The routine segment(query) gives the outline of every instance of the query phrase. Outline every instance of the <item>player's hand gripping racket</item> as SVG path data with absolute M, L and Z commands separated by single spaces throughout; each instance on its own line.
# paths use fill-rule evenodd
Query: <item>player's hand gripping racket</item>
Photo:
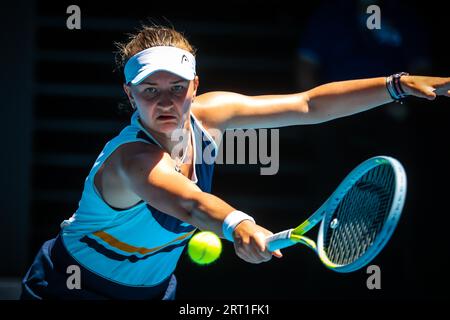
M 352 272 L 365 266 L 381 251 L 393 233 L 401 214 L 405 199 L 406 191 L 406 175 L 402 166 L 396 159 L 385 156 L 378 156 L 369 159 L 353 169 L 323 205 L 303 223 L 294 229 L 282 231 L 267 238 L 267 246 L 270 251 L 284 248 L 301 243 L 316 251 L 322 262 L 329 268 L 338 272 Z M 317 243 L 303 235 L 320 222 L 321 223 L 318 235 Z

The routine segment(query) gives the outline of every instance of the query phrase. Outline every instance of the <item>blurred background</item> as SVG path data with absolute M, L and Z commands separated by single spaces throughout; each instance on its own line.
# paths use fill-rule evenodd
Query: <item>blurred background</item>
M 197 50 L 197 62 L 201 93 L 216 90 L 227 90 L 249 95 L 294 93 L 331 81 L 384 76 L 400 71 L 423 75 L 450 76 L 448 37 L 448 15 L 438 1 L 318 1 L 300 2 L 295 7 L 282 1 L 271 2 L 229 1 L 219 3 L 171 2 L 166 5 L 156 5 L 154 0 L 121 4 L 113 2 L 15 0 L 1 5 L 0 18 L 2 40 L 0 81 L 2 150 L 0 154 L 0 245 L 2 253 L 0 267 L 0 299 L 15 299 L 20 292 L 20 281 L 42 243 L 58 234 L 60 223 L 76 210 L 86 176 L 103 146 L 129 122 L 129 116 L 118 111 L 118 104 L 126 98 L 122 91 L 122 75 L 114 68 L 114 42 L 127 40 L 126 34 L 149 22 L 173 26 L 184 33 Z M 403 105 L 393 103 L 362 114 L 317 125 L 282 128 L 280 132 L 280 170 L 275 176 L 259 175 L 261 165 L 217 165 L 212 192 L 236 207 L 253 215 L 261 225 L 275 232 L 297 225 L 322 203 L 351 169 L 363 160 L 376 155 L 391 155 L 402 162 L 408 174 L 408 197 L 397 231 L 386 248 L 372 263 L 381 267 L 381 290 L 368 290 L 366 286 L 368 275 L 364 269 L 355 273 L 343 275 L 328 271 L 308 248 L 298 247 L 285 249 L 283 259 L 259 265 L 247 264 L 235 255 L 232 245 L 227 242 L 220 260 L 207 268 L 194 265 L 184 254 L 178 265 L 178 299 L 185 299 L 449 299 L 450 277 L 445 269 L 450 259 L 448 232 L 450 220 L 446 200 L 448 196 L 449 131 L 450 99 L 439 98 L 433 102 L 409 97 Z M 375 3 L 381 8 L 381 30 L 368 30 L 366 7 Z M 66 8 L 74 3 L 81 8 L 81 30 L 68 30 Z

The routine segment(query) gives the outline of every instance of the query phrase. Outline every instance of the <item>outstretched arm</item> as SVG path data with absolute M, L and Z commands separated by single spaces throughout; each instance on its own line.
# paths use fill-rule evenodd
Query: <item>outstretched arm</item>
M 239 128 L 268 128 L 319 123 L 365 111 L 393 101 L 386 87 L 386 77 L 373 78 L 335 82 L 322 85 L 301 93 L 286 95 L 247 96 L 229 92 L 211 92 L 198 96 L 193 106 L 193 112 L 207 125 L 221 130 Z M 402 76 L 400 80 L 402 87 L 406 94 L 432 100 L 438 95 L 450 96 L 450 78 L 417 76 Z
M 308 102 L 310 113 L 314 114 L 314 118 L 321 122 L 347 116 L 368 110 L 373 108 L 393 101 L 386 87 L 386 77 L 375 78 L 335 82 L 319 86 L 306 92 L 308 98 Z M 431 100 L 435 99 L 437 95 L 444 95 L 450 97 L 450 78 L 429 77 L 419 76 L 402 76 L 400 79 L 401 86 L 407 95 L 415 96 Z

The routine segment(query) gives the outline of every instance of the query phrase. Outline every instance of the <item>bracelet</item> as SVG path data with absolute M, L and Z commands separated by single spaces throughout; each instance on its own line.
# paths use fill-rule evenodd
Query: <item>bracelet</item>
M 250 216 L 241 211 L 235 210 L 228 214 L 223 223 L 222 228 L 224 236 L 226 239 L 232 242 L 234 241 L 233 236 L 234 229 L 235 229 L 238 224 L 244 220 L 249 220 L 255 223 L 255 220 Z
M 401 100 L 405 97 L 407 96 L 402 87 L 400 81 L 401 76 L 405 75 L 409 75 L 410 74 L 405 72 L 401 72 L 392 75 L 386 78 L 386 86 L 389 93 L 391 97 L 395 102 L 399 102 L 402 103 Z

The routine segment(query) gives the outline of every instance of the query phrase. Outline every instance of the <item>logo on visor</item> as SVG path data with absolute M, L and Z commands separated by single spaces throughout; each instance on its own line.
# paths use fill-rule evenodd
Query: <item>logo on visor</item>
M 183 62 L 188 62 L 189 64 L 189 60 L 186 55 L 183 54 L 181 61 L 181 64 L 183 64 Z

